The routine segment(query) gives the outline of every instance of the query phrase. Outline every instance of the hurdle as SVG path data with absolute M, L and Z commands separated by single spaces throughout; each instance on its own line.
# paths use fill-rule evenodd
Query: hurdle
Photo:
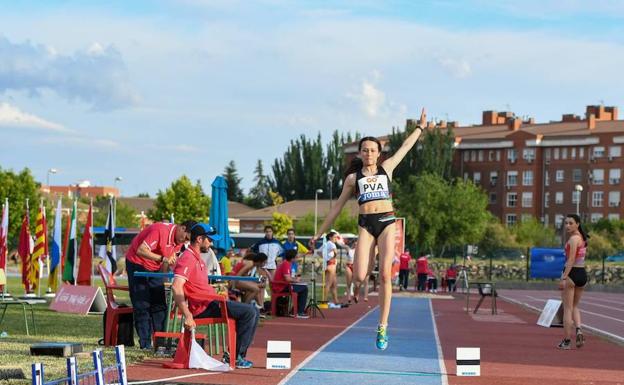
M 44 374 L 44 367 L 42 363 L 32 363 L 32 385 L 124 385 L 128 385 L 127 378 L 125 356 L 125 349 L 124 345 L 115 346 L 116 362 L 113 366 L 103 367 L 103 355 L 101 350 L 96 350 L 92 352 L 92 357 L 94 366 L 94 370 L 80 374 L 78 372 L 76 356 L 67 358 L 67 376 L 56 380 L 49 381 L 45 381 Z

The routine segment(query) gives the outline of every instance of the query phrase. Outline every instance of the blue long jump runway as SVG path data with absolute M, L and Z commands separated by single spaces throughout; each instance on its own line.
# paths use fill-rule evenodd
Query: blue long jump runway
M 393 298 L 389 324 L 389 345 L 387 350 L 381 351 L 375 348 L 375 333 L 378 320 L 379 308 L 367 314 L 349 329 L 325 346 L 314 356 L 283 381 L 279 385 L 354 384 L 371 385 L 375 384 L 394 385 L 433 384 L 446 385 L 447 381 L 439 348 L 430 300 L 419 298 Z

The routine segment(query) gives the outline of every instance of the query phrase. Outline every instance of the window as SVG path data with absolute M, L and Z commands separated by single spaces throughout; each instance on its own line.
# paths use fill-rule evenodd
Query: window
M 522 195 L 522 207 L 532 207 L 533 195 L 533 193 L 531 192 L 523 192 Z
M 508 159 L 510 163 L 515 163 L 517 159 L 517 150 L 515 149 L 508 149 L 507 152 L 507 159 Z
M 584 149 L 585 148 L 581 147 L 579 149 L 579 159 L 584 159 Z
M 563 182 L 564 180 L 564 170 L 556 170 L 556 182 Z
M 489 203 L 491 204 L 495 204 L 497 200 L 497 194 L 495 193 L 490 193 L 489 196 Z
M 550 185 L 549 176 L 549 171 L 547 170 L 545 170 L 544 178 L 544 182 L 545 186 L 549 186 Z
M 506 220 L 507 226 L 513 226 L 515 225 L 517 221 L 517 217 L 516 214 L 507 214 L 506 216 Z
M 562 147 L 561 154 L 561 159 L 566 160 L 567 160 L 567 158 L 568 152 L 566 147 L 564 147 L 563 149 Z
M 612 157 L 620 157 L 621 155 L 621 146 L 611 146 L 609 149 L 609 156 Z
M 605 155 L 605 147 L 603 146 L 595 146 L 593 149 L 593 157 L 597 158 L 606 156 Z
M 517 180 L 518 172 L 516 171 L 508 171 L 507 176 L 507 186 L 517 186 Z
M 470 160 L 473 162 L 475 162 L 477 157 L 477 151 L 475 150 L 471 150 L 470 155 Z
M 532 186 L 533 184 L 533 171 L 529 170 L 523 172 L 523 185 L 526 186 Z
M 581 169 L 573 169 L 573 182 L 581 182 L 582 180 L 582 173 Z
M 604 193 L 605 192 L 599 191 L 593 191 L 592 194 L 592 207 L 603 207 Z
M 495 151 L 493 150 L 489 150 L 488 153 L 488 161 L 492 162 L 493 161 L 495 160 Z
M 600 185 L 604 184 L 604 169 L 595 169 L 593 170 L 592 171 L 592 183 L 595 185 Z
M 465 182 L 466 181 L 467 181 L 469 177 L 469 173 L 468 172 L 464 172 L 463 178 Z
M 608 219 L 611 220 L 618 220 L 620 219 L 620 215 L 616 213 L 612 213 L 608 214 Z
M 492 187 L 496 185 L 498 178 L 498 172 L 496 171 L 491 171 L 490 174 L 490 184 Z
M 484 160 L 484 152 L 483 150 L 479 150 L 478 153 L 478 160 L 479 162 L 483 162 Z
M 517 193 L 513 192 L 511 193 L 507 193 L 507 207 L 517 207 L 517 200 L 518 198 Z
M 465 150 L 461 152 L 463 152 L 463 158 L 464 162 L 468 162 L 469 161 L 470 153 L 470 152 Z
M 500 150 L 496 150 L 496 161 L 499 162 L 500 162 L 501 158 L 501 152 Z
M 609 192 L 609 207 L 618 207 L 620 204 L 620 191 L 613 191 Z
M 523 150 L 523 159 L 527 160 L 528 161 L 533 161 L 535 158 L 535 149 L 533 148 L 526 148 L 524 149 Z
M 563 196 L 563 192 L 556 192 L 555 195 L 555 204 L 563 204 L 564 199 Z
M 549 207 L 549 203 L 550 193 L 548 192 L 547 191 L 544 195 L 544 207 Z
M 480 184 L 481 182 L 481 172 L 474 172 L 473 174 L 473 178 L 474 184 Z
M 552 152 L 551 148 L 546 148 L 544 152 L 544 156 L 546 161 L 550 161 L 551 157 L 551 150 Z
M 549 217 L 546 213 L 546 215 L 544 215 L 543 219 L 543 223 L 546 227 L 549 223 Z
M 573 147 L 572 146 L 570 155 L 571 159 L 576 159 L 576 149 L 577 148 Z
M 575 204 L 579 203 L 580 201 L 581 192 L 579 191 L 573 191 L 572 194 L 572 203 Z
M 603 218 L 603 215 L 600 213 L 592 213 L 591 216 L 591 222 L 594 223 L 598 222 L 599 220 Z
M 530 221 L 532 219 L 532 215 L 530 214 L 521 214 L 521 221 L 524 222 Z
M 559 153 L 560 155 L 560 149 L 558 148 L 554 148 L 553 151 L 553 158 L 556 160 L 558 160 L 560 156 Z
M 620 183 L 621 173 L 621 169 L 610 169 L 609 172 L 609 183 L 612 184 L 618 184 Z
M 559 229 L 562 227 L 564 219 L 564 216 L 561 214 L 556 214 L 555 217 L 555 227 Z

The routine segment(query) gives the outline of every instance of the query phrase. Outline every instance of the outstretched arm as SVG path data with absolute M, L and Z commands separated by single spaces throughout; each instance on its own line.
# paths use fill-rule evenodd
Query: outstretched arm
M 355 186 L 355 174 L 349 174 L 345 180 L 341 194 L 336 202 L 330 211 L 315 235 L 314 236 L 311 241 L 312 248 L 314 248 L 314 241 L 319 238 L 321 234 L 325 232 L 333 222 L 340 212 L 349 198 L 353 195 L 353 190 Z
M 423 107 L 421 114 L 419 122 L 416 128 L 405 140 L 399 149 L 389 158 L 382 163 L 382 166 L 386 172 L 391 176 L 392 172 L 405 156 L 412 148 L 415 144 L 422 133 L 426 124 L 426 113 Z

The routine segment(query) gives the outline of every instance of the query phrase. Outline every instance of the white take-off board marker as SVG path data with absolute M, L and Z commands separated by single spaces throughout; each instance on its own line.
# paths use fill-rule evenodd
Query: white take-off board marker
M 456 350 L 456 367 L 457 365 L 456 374 L 458 376 L 480 376 L 480 348 L 461 348 L 457 347 Z
M 267 341 L 267 354 L 266 369 L 290 369 L 291 365 L 291 341 Z

